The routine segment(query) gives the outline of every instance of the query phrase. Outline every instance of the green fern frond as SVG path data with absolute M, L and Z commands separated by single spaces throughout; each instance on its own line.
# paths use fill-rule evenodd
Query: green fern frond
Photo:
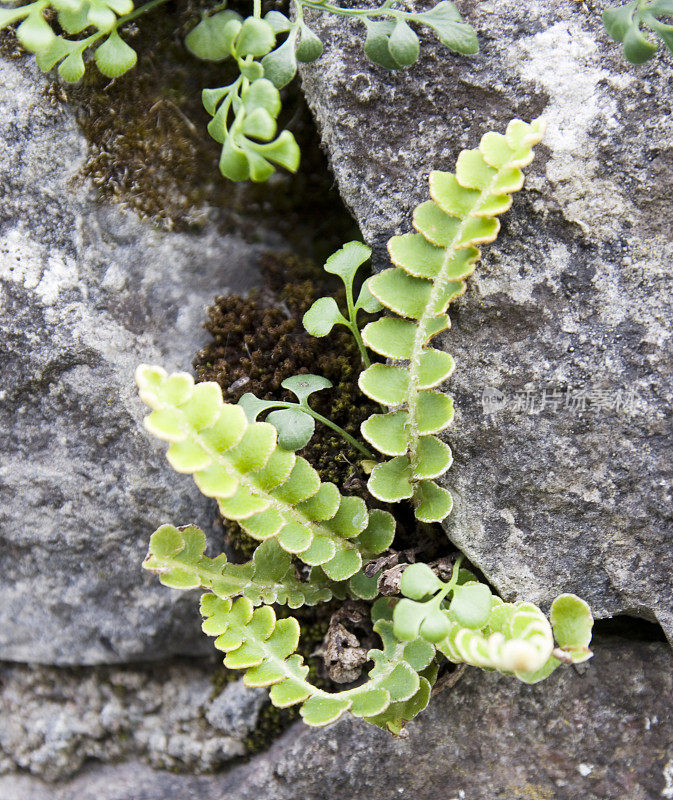
M 283 550 L 297 556 L 309 566 L 320 566 L 330 580 L 343 581 L 359 572 L 363 560 L 388 548 L 393 539 L 395 523 L 391 514 L 381 511 L 369 513 L 363 500 L 358 497 L 342 496 L 334 484 L 321 482 L 318 474 L 305 459 L 277 446 L 277 430 L 267 422 L 249 422 L 242 407 L 224 403 L 219 385 L 212 382 L 195 385 L 191 376 L 185 373 L 167 374 L 162 368 L 143 365 L 135 371 L 141 399 L 154 411 L 144 419 L 147 430 L 170 444 L 166 457 L 177 472 L 191 474 L 203 495 L 215 498 L 224 517 L 235 521 L 254 538 L 261 541 L 274 537 Z
M 220 598 L 243 596 L 247 598 L 255 605 L 277 603 L 296 608 L 306 605 L 310 606 L 329 601 L 333 595 L 327 581 L 319 582 L 314 578 L 309 582 L 300 581 L 297 576 L 290 555 L 282 549 L 274 538 L 267 539 L 257 547 L 251 560 L 244 564 L 231 564 L 224 553 L 214 558 L 205 557 L 206 537 L 202 530 L 193 525 L 177 528 L 171 525 L 163 525 L 151 536 L 148 556 L 143 563 L 144 568 L 158 575 L 162 584 L 171 588 L 184 589 L 198 588 L 209 589 Z
M 425 707 L 430 697 L 430 682 L 425 674 L 433 676 L 432 664 L 435 654 L 435 648 L 420 639 L 414 642 L 400 642 L 393 634 L 391 621 L 373 610 L 374 628 L 382 638 L 383 648 L 369 651 L 368 656 L 375 664 L 365 684 L 342 692 L 330 693 L 313 686 L 307 679 L 308 668 L 296 651 L 300 630 L 298 622 L 293 618 L 277 620 L 271 606 L 265 606 L 255 609 L 247 598 L 223 599 L 208 593 L 202 598 L 201 611 L 205 618 L 203 632 L 216 637 L 215 646 L 226 653 L 224 664 L 231 669 L 245 669 L 244 683 L 252 687 L 270 687 L 270 699 L 275 706 L 283 708 L 301 703 L 301 716 L 308 725 L 323 726 L 335 721 L 346 711 L 393 731 Z
M 230 599 L 207 593 L 202 599 L 203 631 L 216 638 L 215 646 L 226 653 L 225 667 L 245 670 L 244 683 L 252 687 L 270 687 L 270 699 L 275 706 L 282 708 L 301 704 L 301 716 L 308 725 L 327 726 L 347 711 L 395 734 L 427 705 L 437 673 L 436 653 L 441 653 L 455 663 L 466 663 L 516 676 L 524 682 L 534 683 L 546 677 L 564 661 L 577 663 L 592 657 L 589 648 L 592 620 L 587 604 L 573 595 L 561 595 L 553 605 L 554 633 L 565 646 L 555 649 L 551 626 L 540 610 L 530 603 L 509 604 L 490 596 L 488 589 L 481 584 L 473 584 L 487 590 L 490 610 L 478 629 L 469 628 L 461 619 L 461 610 L 445 609 L 448 632 L 434 644 L 421 635 L 400 636 L 397 631 L 403 600 L 380 598 L 372 607 L 373 627 L 382 640 L 382 648 L 370 650 L 367 657 L 375 663 L 366 682 L 352 689 L 334 693 L 321 690 L 308 681 L 308 668 L 296 652 L 300 631 L 299 623 L 293 618 L 277 620 L 273 609 L 266 605 L 256 609 L 248 598 Z M 462 613 L 473 618 L 468 589 L 462 605 Z M 433 575 L 433 581 L 420 589 L 422 594 L 432 591 L 438 580 Z
M 386 316 L 365 326 L 362 339 L 369 348 L 394 363 L 375 363 L 360 375 L 359 386 L 366 395 L 393 410 L 372 416 L 362 424 L 362 435 L 378 451 L 393 458 L 374 467 L 367 486 L 373 496 L 388 503 L 412 498 L 418 519 L 425 522 L 442 521 L 450 512 L 453 503 L 449 492 L 433 482 L 448 469 L 452 461 L 451 449 L 436 436 L 453 421 L 453 401 L 437 389 L 453 372 L 454 362 L 450 355 L 429 345 L 432 338 L 451 325 L 446 311 L 450 302 L 465 291 L 465 280 L 472 272 L 481 254 L 477 245 L 495 240 L 500 226 L 497 216 L 508 210 L 512 202 L 511 194 L 523 187 L 523 168 L 533 159 L 533 147 L 543 136 L 544 124 L 540 119 L 530 124 L 515 119 L 508 125 L 506 134 L 486 133 L 477 149 L 460 152 L 455 173 L 433 171 L 430 176 L 430 200 L 417 207 L 412 220 L 417 232 L 392 237 L 387 246 L 394 266 L 370 278 L 367 285 L 373 296 L 397 317 Z

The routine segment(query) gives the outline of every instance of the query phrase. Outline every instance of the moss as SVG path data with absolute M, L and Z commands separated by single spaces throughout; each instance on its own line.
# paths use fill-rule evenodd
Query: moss
M 10 59 L 15 59 L 26 55 L 26 52 L 19 43 L 13 28 L 8 28 L 0 30 L 0 54 L 3 58 Z

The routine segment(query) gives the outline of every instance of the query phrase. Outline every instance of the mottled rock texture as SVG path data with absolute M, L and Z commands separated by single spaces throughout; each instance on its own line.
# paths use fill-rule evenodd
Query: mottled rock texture
M 475 146 L 486 130 L 503 130 L 511 118 L 547 117 L 548 133 L 496 244 L 488 246 L 466 293 L 453 307 L 453 327 L 444 344 L 456 356 L 457 370 L 449 385 L 459 409 L 449 437 L 456 460 L 446 479 L 456 506 L 446 525 L 449 536 L 480 567 L 506 598 L 524 598 L 545 604 L 560 591 L 574 591 L 586 598 L 599 616 L 626 612 L 655 618 L 673 635 L 672 409 L 673 229 L 673 117 L 672 113 L 673 58 L 663 50 L 643 67 L 631 67 L 605 33 L 599 17 L 605 2 L 465 0 L 457 5 L 478 31 L 482 52 L 473 58 L 452 56 L 426 32 L 417 65 L 392 74 L 367 62 L 362 52 L 362 29 L 326 15 L 314 15 L 316 29 L 329 44 L 321 61 L 302 68 L 303 85 L 316 118 L 342 194 L 376 252 L 375 269 L 386 267 L 385 242 L 391 234 L 409 230 L 411 210 L 428 196 L 426 177 L 432 168 L 452 169 L 460 149 Z M 493 402 L 483 409 L 483 391 Z
M 142 406 L 135 396 L 132 371 L 140 361 L 160 362 L 169 368 L 189 368 L 192 356 L 205 339 L 201 324 L 213 295 L 246 288 L 256 277 L 255 264 L 260 248 L 207 226 L 197 234 L 163 232 L 116 205 L 97 203 L 91 185 L 77 176 L 86 155 L 86 143 L 68 109 L 53 105 L 45 91 L 47 84 L 29 61 L 1 62 L 0 67 L 0 320 L 2 390 L 0 404 L 0 658 L 59 664 L 87 664 L 193 653 L 210 647 L 200 635 L 195 597 L 173 595 L 140 569 L 150 533 L 161 523 L 199 521 L 207 526 L 215 513 L 189 480 L 177 475 L 166 465 L 163 449 L 141 431 Z
M 547 682 L 531 688 L 505 677 L 469 669 L 453 689 L 437 694 L 429 708 L 408 728 L 408 739 L 396 739 L 349 716 L 332 727 L 313 731 L 297 723 L 267 752 L 219 776 L 189 776 L 157 772 L 137 761 L 115 766 L 90 765 L 80 776 L 65 784 L 47 785 L 29 776 L 0 777 L 0 796 L 5 800 L 164 800 L 171 797 L 201 800 L 334 800 L 341 797 L 356 800 L 539 800 L 657 800 L 673 796 L 673 675 L 670 648 L 663 642 L 642 643 L 609 638 L 597 643 L 595 659 L 581 672 L 571 669 L 556 672 Z
M 261 708 L 268 704 L 268 693 L 262 689 L 250 690 L 239 679 L 228 683 L 218 692 L 213 677 L 219 674 L 212 658 L 204 661 L 185 660 L 133 667 L 126 666 L 65 668 L 0 664 L 0 775 L 21 771 L 51 782 L 71 778 L 88 762 L 109 763 L 125 758 L 142 759 L 154 768 L 194 773 L 212 772 L 230 760 L 248 754 L 248 736 L 257 725 Z

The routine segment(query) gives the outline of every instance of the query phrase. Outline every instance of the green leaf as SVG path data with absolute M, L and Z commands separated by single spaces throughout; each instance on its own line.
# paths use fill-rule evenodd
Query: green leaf
M 368 523 L 368 514 L 365 502 L 362 498 L 355 496 L 342 496 L 339 507 L 335 515 L 331 519 L 326 522 L 326 527 L 337 532 L 342 536 L 346 538 L 352 538 L 363 532 Z
M 0 29 L 3 29 L 28 15 L 30 11 L 30 5 L 25 5 L 13 8 L 0 8 Z
M 339 276 L 348 290 L 352 290 L 353 281 L 356 273 L 360 266 L 366 262 L 371 256 L 371 249 L 363 243 L 356 241 L 350 241 L 328 258 L 324 266 L 326 272 Z
M 362 565 L 362 560 L 357 550 L 351 549 L 343 549 L 338 551 L 331 560 L 322 565 L 322 569 L 328 577 L 335 581 L 339 581 L 346 580 L 359 571 Z
M 275 42 L 275 33 L 272 26 L 264 20 L 252 17 L 248 17 L 243 21 L 241 29 L 235 41 L 234 47 L 237 55 L 242 56 L 250 55 L 256 58 L 264 56 L 271 51 Z
M 393 702 L 406 700 L 412 697 L 418 689 L 419 685 L 419 676 L 408 663 L 403 662 L 396 665 L 389 676 L 382 683 L 382 687 L 388 691 Z
M 295 76 L 297 71 L 297 62 L 295 54 L 296 32 L 292 32 L 288 37 L 284 43 L 268 54 L 262 59 L 262 63 L 265 77 L 271 80 L 276 88 L 280 89 L 290 83 Z
M 444 0 L 429 11 L 415 15 L 414 19 L 432 28 L 439 39 L 447 48 L 462 55 L 474 55 L 480 50 L 475 30 L 469 24 L 462 22 L 453 3 Z
M 420 521 L 427 522 L 440 522 L 448 516 L 451 511 L 453 504 L 451 495 L 447 490 L 440 487 L 431 481 L 425 480 L 416 485 L 413 496 L 416 516 Z
M 628 61 L 636 65 L 642 64 L 651 58 L 657 49 L 656 45 L 647 39 L 641 31 L 637 23 L 631 25 L 628 29 L 624 37 L 623 44 L 624 55 Z
M 368 58 L 374 63 L 391 70 L 399 69 L 401 65 L 397 62 L 391 54 L 389 47 L 389 38 L 396 24 L 390 20 L 376 21 L 372 21 L 365 16 L 364 21 L 366 28 L 366 39 L 364 47 L 364 51 Z
M 405 644 L 403 651 L 403 657 L 416 672 L 420 672 L 428 667 L 434 659 L 435 653 L 435 648 L 428 642 L 420 638 Z
M 349 587 L 351 591 L 356 597 L 367 600 L 374 600 L 378 595 L 378 576 L 374 575 L 367 577 L 363 571 L 359 571 L 349 579 Z
M 405 21 L 398 19 L 389 37 L 388 48 L 390 54 L 396 63 L 404 67 L 409 66 L 415 62 L 418 58 L 420 49 L 418 37 Z
M 450 447 L 433 436 L 422 436 L 418 442 L 417 457 L 414 465 L 413 474 L 416 479 L 423 480 L 437 478 L 446 472 L 452 463 L 452 455 Z
M 361 289 L 355 304 L 356 311 L 361 309 L 370 314 L 376 313 L 382 310 L 382 306 L 378 300 L 372 295 L 368 284 L 370 279 L 367 279 L 362 285 Z
M 266 410 L 277 407 L 277 401 L 270 401 L 258 399 L 253 393 L 247 392 L 239 400 L 237 405 L 243 409 L 249 422 L 255 422 L 260 413 Z
M 319 37 L 307 26 L 302 24 L 300 27 L 300 33 L 299 42 L 296 48 L 296 57 L 298 61 L 309 63 L 315 61 L 322 55 L 323 49 L 323 44 Z
M 284 526 L 278 535 L 278 543 L 288 552 L 294 554 L 301 553 L 309 548 L 313 540 L 313 533 L 310 528 L 297 522 L 290 522 Z
M 418 432 L 421 436 L 438 433 L 448 427 L 453 420 L 454 410 L 452 398 L 442 393 L 430 390 L 425 390 L 418 393 L 418 409 L 417 416 Z
M 264 78 L 260 78 L 253 81 L 241 94 L 241 98 L 247 111 L 251 112 L 258 108 L 261 108 L 268 112 L 273 118 L 277 117 L 281 107 L 280 93 L 270 80 Z
M 250 143 L 251 148 L 252 147 L 265 158 L 285 168 L 291 172 L 295 172 L 298 168 L 300 160 L 300 151 L 293 134 L 285 130 L 272 142 L 265 144 L 257 144 Z
M 18 40 L 25 49 L 31 52 L 36 52 L 48 48 L 52 43 L 55 37 L 54 33 L 38 8 L 30 13 L 18 27 L 16 33 Z
M 228 458 L 240 472 L 247 473 L 261 470 L 267 463 L 277 444 L 277 432 L 273 426 L 264 422 L 254 422 L 247 427 L 239 443 L 228 451 Z
M 270 694 L 270 698 L 274 706 L 281 708 L 289 707 L 305 700 L 310 695 L 310 689 L 307 689 L 304 684 L 290 680 L 286 680 L 271 687 Z
M 407 456 L 393 458 L 389 461 L 377 465 L 372 472 L 367 485 L 370 492 L 376 498 L 385 502 L 398 502 L 403 499 L 413 497 L 413 488 L 410 481 L 411 477 L 411 467 Z
M 232 54 L 234 41 L 241 30 L 241 16 L 232 10 L 228 9 L 202 19 L 199 23 L 185 38 L 185 45 L 192 54 L 201 59 L 215 62 L 223 60 Z
M 442 268 L 446 256 L 444 248 L 433 245 L 420 233 L 410 233 L 390 238 L 388 245 L 388 249 L 393 263 L 406 271 L 410 275 L 420 278 L 435 278 Z
M 359 387 L 364 394 L 383 405 L 394 406 L 403 402 L 406 398 L 409 385 L 409 373 L 406 368 L 376 363 L 361 373 L 358 382 Z
M 405 427 L 409 415 L 407 411 L 396 411 L 386 414 L 374 414 L 361 424 L 361 432 L 364 439 L 374 446 L 377 450 L 385 455 L 396 456 L 405 454 L 407 450 L 407 439 Z
M 219 163 L 219 167 L 222 175 L 233 181 L 243 181 L 250 179 L 250 173 L 249 158 L 243 150 L 235 145 L 230 137 L 227 137 L 222 150 Z
M 335 721 L 344 713 L 348 710 L 351 704 L 350 699 L 342 699 L 326 696 L 314 695 L 307 700 L 302 707 L 300 713 L 306 724 L 312 726 L 325 726 Z
M 300 554 L 303 562 L 312 566 L 320 566 L 331 560 L 336 554 L 336 546 L 334 541 L 325 536 L 318 534 L 314 536 L 310 546 Z
M 453 357 L 449 354 L 435 349 L 427 349 L 420 354 L 418 361 L 418 389 L 427 389 L 434 388 L 448 379 L 453 372 L 455 365 Z
M 421 600 L 427 596 L 435 594 L 444 585 L 427 564 L 420 562 L 408 566 L 402 574 L 400 585 L 400 591 L 407 597 L 414 600 Z
M 320 480 L 317 473 L 304 458 L 298 457 L 288 480 L 281 486 L 271 492 L 272 495 L 278 499 L 293 506 L 308 499 L 317 493 L 320 487 Z
M 286 450 L 296 451 L 306 446 L 310 440 L 315 430 L 315 422 L 314 418 L 297 408 L 284 408 L 270 413 L 265 420 L 273 425 L 278 432 L 278 445 Z
M 590 608 L 586 602 L 573 594 L 562 594 L 553 601 L 550 612 L 550 618 L 555 638 L 561 648 L 587 648 L 591 641 L 592 635 L 593 619 Z
M 321 376 L 310 374 L 303 374 L 286 378 L 281 384 L 281 386 L 295 395 L 301 405 L 306 405 L 309 397 L 316 392 L 326 388 L 332 388 L 332 383 L 327 379 Z
M 401 316 L 416 319 L 422 317 L 429 302 L 432 285 L 430 281 L 412 277 L 402 270 L 393 268 L 385 270 L 369 278 L 369 289 L 382 305 Z
M 335 300 L 331 297 L 322 297 L 315 301 L 309 309 L 304 315 L 302 322 L 307 332 L 313 336 L 318 337 L 324 337 L 330 333 L 335 324 L 341 324 L 348 325 L 347 321 L 341 313 Z
M 375 688 L 374 689 L 364 690 L 354 696 L 350 710 L 353 715 L 357 717 L 367 717 L 376 715 L 385 711 L 390 704 L 390 694 L 385 688 Z
M 212 464 L 207 468 L 194 473 L 194 479 L 197 486 L 206 497 L 225 498 L 233 496 L 237 490 L 239 485 L 238 480 L 227 471 L 222 465 L 216 464 Z
M 456 588 L 449 608 L 458 623 L 464 628 L 481 629 L 487 624 L 491 613 L 492 601 L 492 595 L 489 588 L 484 584 L 476 582 L 470 582 Z
M 71 52 L 72 48 L 70 43 L 57 36 L 53 40 L 49 47 L 36 53 L 36 63 L 42 72 L 47 72 Z
M 368 524 L 364 531 L 358 535 L 357 540 L 364 553 L 372 555 L 377 555 L 385 551 L 391 546 L 395 533 L 395 520 L 391 513 L 378 509 L 373 509 L 369 514 L 369 519 Z
M 606 8 L 603 12 L 602 17 L 605 28 L 609 36 L 615 41 L 622 42 L 629 28 L 632 24 L 633 14 L 638 2 L 631 2 L 622 6 Z
M 184 540 L 178 529 L 171 525 L 163 525 L 151 535 L 149 549 L 150 553 L 158 557 L 166 557 L 174 555 L 181 551 L 184 545 Z
M 327 482 L 328 483 L 322 483 L 317 493 L 307 500 L 299 505 L 299 510 L 309 519 L 315 521 L 321 521 L 328 520 L 334 517 L 338 510 L 341 500 L 341 496 L 335 484 Z
M 243 62 L 239 64 L 239 68 L 242 75 L 250 81 L 255 82 L 258 80 L 263 79 L 264 74 L 264 70 L 261 63 L 254 61 L 249 63 Z M 270 134 L 266 140 L 270 139 L 274 134 Z
M 286 15 L 276 10 L 272 10 L 265 14 L 264 19 L 273 29 L 276 34 L 288 32 L 293 25 Z
M 400 360 L 409 359 L 411 356 L 418 327 L 412 321 L 393 317 L 384 317 L 366 325 L 362 332 L 363 341 L 371 349 L 383 356 Z
M 420 635 L 427 641 L 433 643 L 438 643 L 443 641 L 450 632 L 451 624 L 445 613 L 439 609 L 435 609 L 430 613 L 426 615 L 420 626 Z

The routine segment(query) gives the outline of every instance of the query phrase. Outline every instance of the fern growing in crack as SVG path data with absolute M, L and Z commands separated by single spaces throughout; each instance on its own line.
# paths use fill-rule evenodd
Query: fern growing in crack
M 412 218 L 416 232 L 392 237 L 387 246 L 394 266 L 368 279 L 365 286 L 366 294 L 396 316 L 385 316 L 365 326 L 361 339 L 353 318 L 349 322 L 356 339 L 389 362 L 369 364 L 359 377 L 359 385 L 364 394 L 388 409 L 384 414 L 374 414 L 362 424 L 362 436 L 382 454 L 393 458 L 374 467 L 367 485 L 372 496 L 390 503 L 412 499 L 418 520 L 425 522 L 441 521 L 451 512 L 452 500 L 449 492 L 434 482 L 446 472 L 452 463 L 451 449 L 436 436 L 451 424 L 454 413 L 452 399 L 437 388 L 450 377 L 455 365 L 452 356 L 431 346 L 431 339 L 451 326 L 447 311 L 450 302 L 465 291 L 465 280 L 472 272 L 481 254 L 477 245 L 495 240 L 500 226 L 498 216 L 510 208 L 513 193 L 523 186 L 522 168 L 533 159 L 533 146 L 541 140 L 545 128 L 541 119 L 530 124 L 517 120 L 510 123 L 505 134 L 487 133 L 476 150 L 466 150 L 459 154 L 455 173 L 435 171 L 430 174 L 430 200 L 417 207 Z M 337 309 L 325 314 L 327 299 L 318 300 L 303 319 L 308 332 L 324 336 L 341 315 Z M 353 256 L 348 263 L 353 273 L 362 262 L 351 243 Z M 353 276 L 349 271 L 346 287 L 350 295 Z M 343 261 L 348 253 L 348 245 L 340 252 Z
M 216 499 L 223 517 L 237 522 L 259 543 L 249 563 L 232 565 L 225 556 L 207 557 L 205 534 L 195 526 L 163 525 L 153 534 L 144 566 L 172 588 L 205 590 L 202 600 L 203 629 L 225 654 L 226 667 L 244 670 L 248 686 L 269 686 L 272 703 L 281 708 L 300 704 L 304 722 L 317 726 L 330 724 L 346 712 L 395 733 L 426 706 L 443 660 L 474 665 L 535 684 L 559 666 L 588 660 L 593 620 L 588 605 L 575 595 L 563 594 L 552 603 L 549 620 L 532 602 L 505 603 L 455 559 L 448 582 L 441 579 L 439 570 L 421 562 L 401 565 L 397 588 L 384 590 L 383 565 L 401 554 L 392 550 L 397 522 L 389 511 L 368 508 L 362 498 L 343 496 L 336 485 L 322 482 L 310 464 L 295 453 L 309 441 L 317 421 L 353 438 L 310 408 L 309 397 L 330 384 L 317 375 L 294 376 L 283 383 L 298 402 L 260 400 L 249 393 L 236 406 L 224 402 L 217 383 L 198 384 L 186 373 L 167 374 L 161 367 L 140 366 L 135 374 L 141 398 L 150 408 L 145 429 L 169 443 L 168 461 L 179 472 L 192 475 L 201 492 Z M 447 304 L 461 293 L 479 255 L 478 244 L 495 239 L 499 226 L 497 216 L 507 210 L 544 129 L 542 123 L 513 121 L 504 135 L 486 134 L 477 150 L 461 152 L 455 175 L 436 171 L 430 178 L 432 199 L 417 208 L 413 220 L 418 233 L 392 237 L 389 247 L 395 267 L 366 280 L 355 300 L 353 286 L 356 272 L 371 253 L 365 245 L 350 242 L 330 258 L 325 268 L 342 279 L 346 288 L 346 313 L 330 298 L 319 299 L 304 317 L 306 328 L 315 335 L 326 336 L 336 323 L 347 327 L 358 341 L 364 367 L 359 383 L 365 393 L 392 410 L 372 416 L 361 426 L 364 439 L 393 460 L 374 464 L 366 447 L 359 445 L 371 474 L 368 486 L 373 497 L 393 502 L 413 498 L 419 521 L 441 521 L 451 508 L 448 492 L 432 482 L 448 468 L 452 453 L 436 436 L 452 420 L 451 400 L 436 389 L 454 368 L 451 356 L 427 345 L 434 335 L 448 328 Z M 335 693 L 318 688 L 308 680 L 308 667 L 296 651 L 300 629 L 295 618 L 277 619 L 271 603 L 297 608 L 335 599 L 371 600 L 372 625 L 382 644 L 366 654 L 373 663 L 366 682 Z M 394 313 L 369 323 L 360 335 L 357 313 L 385 308 Z M 394 363 L 371 363 L 366 347 Z

